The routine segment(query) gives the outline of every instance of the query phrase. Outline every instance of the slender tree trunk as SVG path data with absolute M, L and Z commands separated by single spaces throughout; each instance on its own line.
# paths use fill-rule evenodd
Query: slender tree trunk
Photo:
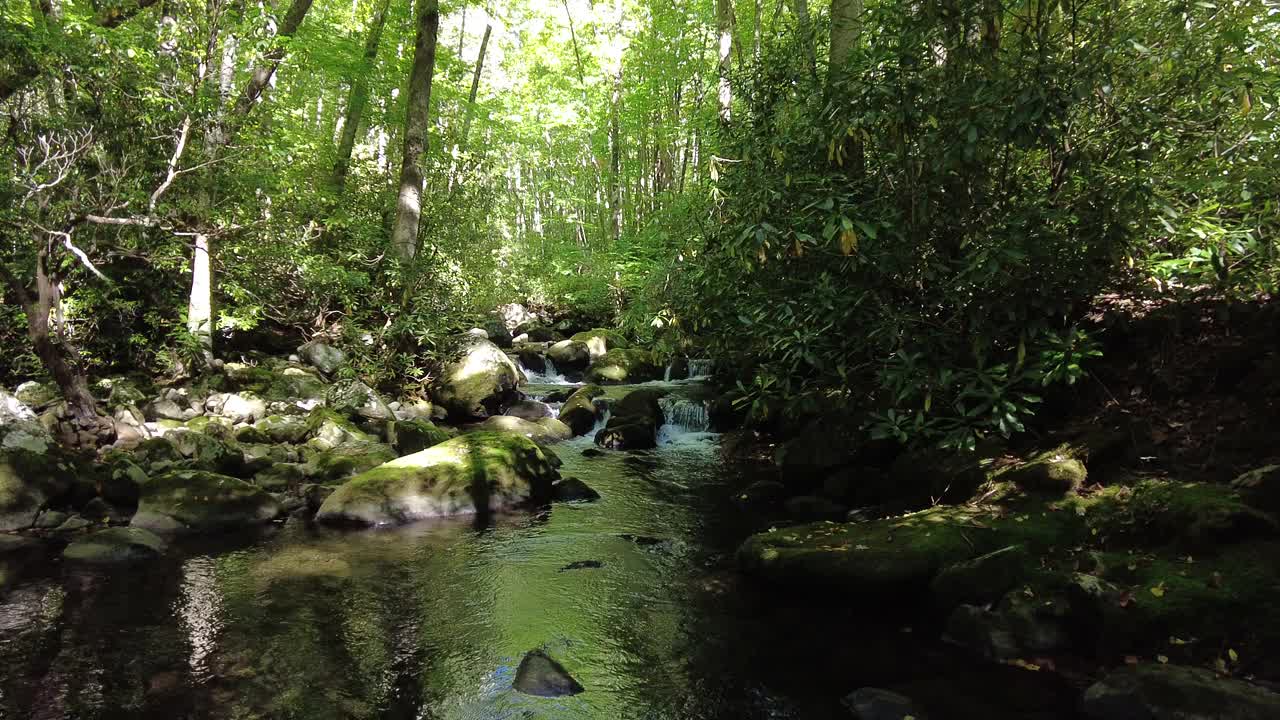
M 417 250 L 417 239 L 421 210 L 421 199 L 424 175 L 420 161 L 427 148 L 430 100 L 434 70 L 439 21 L 439 0 L 418 0 L 418 12 L 414 59 L 409 81 L 408 104 L 404 134 L 405 140 L 400 174 L 396 216 L 391 238 L 392 252 L 402 259 L 413 259 Z
M 213 344 L 212 329 L 213 314 L 212 309 L 212 274 L 210 260 L 209 236 L 205 233 L 195 233 L 193 245 L 192 282 L 189 298 L 187 322 L 188 332 L 198 339 L 207 354 L 211 353 Z
M 732 91 L 730 76 L 732 65 L 732 51 L 734 43 L 734 17 L 732 0 L 716 0 L 718 48 L 718 71 L 719 75 L 718 98 L 719 118 L 722 124 L 727 124 L 731 121 Z
M 807 0 L 792 0 L 792 11 L 796 17 L 797 25 L 808 64 L 816 80 L 816 44 Z
M 351 79 L 351 86 L 343 123 L 338 149 L 338 156 L 335 164 L 333 182 L 339 193 L 343 190 L 349 169 L 350 161 L 363 113 L 368 102 L 369 90 L 368 78 L 372 72 L 386 18 L 389 0 L 378 0 L 370 25 L 364 49 L 362 65 Z
M 282 43 L 264 55 L 261 63 L 254 67 L 251 77 L 235 106 L 234 113 L 240 116 L 246 115 L 265 90 L 287 53 L 286 48 Z M 312 4 L 313 0 L 294 0 L 280 26 L 278 36 L 286 38 L 291 37 L 298 29 Z
M 487 48 L 492 29 L 492 24 L 488 23 L 485 28 L 478 54 L 469 95 L 468 103 L 465 114 L 461 137 L 461 149 L 466 149 L 476 101 Z

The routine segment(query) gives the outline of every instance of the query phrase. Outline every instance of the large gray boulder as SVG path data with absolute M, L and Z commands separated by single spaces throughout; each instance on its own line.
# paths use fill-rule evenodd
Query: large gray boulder
M 315 518 L 322 523 L 370 526 L 401 524 L 425 518 L 510 510 L 529 503 L 550 499 L 552 484 L 558 476 L 549 458 L 534 442 L 520 435 L 501 432 L 477 432 L 458 437 L 414 454 L 398 458 L 350 479 L 325 500 Z
M 547 350 L 547 356 L 555 365 L 557 369 L 561 371 L 579 372 L 586 369 L 590 363 L 592 357 L 586 344 L 572 340 L 564 340 L 552 344 Z
M 309 364 L 327 375 L 331 375 L 339 369 L 347 360 L 346 352 L 320 340 L 313 340 L 297 348 L 299 356 Z
M 132 526 L 157 531 L 180 531 L 209 532 L 250 527 L 271 521 L 281 514 L 281 503 L 260 488 L 242 480 L 206 471 L 190 470 L 176 470 L 151 478 L 141 488 L 138 509 L 131 522 Z
M 54 443 L 53 439 L 47 428 L 41 424 L 33 410 L 14 396 L 0 388 L 0 449 L 11 449 L 20 448 L 31 452 L 43 453 Z
M 500 410 L 514 399 L 521 375 L 515 364 L 501 349 L 487 339 L 465 335 L 455 339 L 446 353 L 448 357 L 433 392 L 433 400 L 446 409 L 451 419 L 462 420 L 498 415 Z
M 1280 717 L 1280 695 L 1241 681 L 1222 677 L 1206 669 L 1160 664 L 1141 664 L 1117 669 L 1087 689 L 1082 702 L 1083 715 L 1092 720 L 1269 720 Z
M 67 493 L 73 482 L 75 472 L 68 459 L 58 457 L 52 452 L 36 452 L 22 448 L 0 449 L 0 531 L 13 530 L 32 527 L 40 510 L 51 501 Z
M 338 412 L 350 416 L 356 416 L 375 421 L 387 421 L 396 419 L 394 413 L 378 393 L 361 381 L 349 381 L 332 385 L 326 397 L 326 405 Z

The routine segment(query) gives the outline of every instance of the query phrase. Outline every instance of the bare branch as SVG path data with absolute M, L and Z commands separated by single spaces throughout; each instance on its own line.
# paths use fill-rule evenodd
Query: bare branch
M 165 179 L 150 196 L 148 207 L 148 215 L 154 215 L 156 206 L 159 199 L 169 188 L 179 174 L 178 165 L 185 150 L 191 125 L 191 117 L 188 113 L 184 118 L 179 133 L 178 139 L 168 165 L 167 173 Z

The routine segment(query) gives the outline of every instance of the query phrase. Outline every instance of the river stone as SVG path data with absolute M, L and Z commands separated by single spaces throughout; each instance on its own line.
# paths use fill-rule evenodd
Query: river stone
M 180 430 L 166 434 L 165 438 L 192 467 L 222 474 L 235 475 L 245 470 L 245 457 L 243 452 L 236 444 L 203 432 Z
M 354 379 L 353 381 L 337 383 L 330 387 L 326 397 L 326 405 L 339 413 L 352 417 L 358 417 L 378 421 L 394 420 L 394 414 L 379 394 L 363 382 Z
M 317 515 L 317 521 L 335 524 L 377 525 L 400 524 L 424 518 L 506 510 L 548 499 L 557 473 L 546 455 L 532 440 L 512 433 L 476 432 L 458 437 L 414 454 L 396 459 L 352 478 L 326 499 Z
M 561 502 L 592 501 L 599 499 L 600 494 L 577 477 L 564 477 L 554 483 L 552 488 L 554 499 Z
M 521 366 L 533 373 L 545 373 L 547 370 L 546 359 L 539 347 L 531 347 L 523 346 L 516 351 L 516 356 Z
M 602 384 L 630 384 L 662 379 L 665 369 L 659 366 L 649 351 L 638 349 L 613 349 L 594 359 L 586 374 L 586 380 L 591 383 Z
M 539 444 L 549 444 L 572 438 L 572 432 L 564 423 L 552 418 L 543 418 L 535 422 L 511 416 L 494 416 L 484 421 L 467 427 L 465 432 L 501 432 L 517 434 L 528 438 Z
M 106 529 L 78 538 L 65 548 L 62 555 L 65 560 L 90 564 L 123 564 L 146 561 L 162 556 L 166 548 L 166 543 L 152 532 L 138 527 L 119 527 Z
M 504 414 L 508 416 L 512 416 L 531 421 L 536 421 L 545 417 L 553 417 L 552 409 L 545 403 L 534 400 L 521 400 L 508 407 Z
M 611 349 L 625 349 L 630 346 L 619 331 L 600 328 L 595 328 L 572 335 L 570 340 L 585 345 L 593 360 L 603 356 Z
M 489 340 L 468 336 L 463 336 L 455 339 L 445 355 L 450 358 L 443 366 L 433 394 L 433 400 L 445 408 L 452 419 L 463 420 L 488 417 L 497 414 L 500 408 L 508 404 L 514 399 L 521 374 L 510 358 Z
M 1151 663 L 1118 668 L 1087 689 L 1083 697 L 1082 708 L 1084 715 L 1092 720 L 1272 720 L 1280 717 L 1280 695 L 1241 681 L 1221 677 L 1207 669 Z
M 140 489 L 147 479 L 147 474 L 142 468 L 127 457 L 118 457 L 113 459 L 101 481 L 101 495 L 107 502 L 126 507 L 136 506 L 140 493 Z
M 371 442 L 367 443 L 350 443 L 311 454 L 302 469 L 305 476 L 317 482 L 332 484 L 360 474 L 398 457 L 397 453 L 389 446 L 381 443 Z
M 489 340 L 499 347 L 504 349 L 511 348 L 513 343 L 513 337 L 511 332 L 502 321 L 495 319 L 485 323 L 483 327 Z
M 926 716 L 920 710 L 914 701 L 907 697 L 881 688 L 864 687 L 856 690 L 843 698 L 841 702 L 857 720 L 902 720 L 909 717 L 915 720 L 926 720 Z
M 41 423 L 32 409 L 4 390 L 0 388 L 0 449 L 13 449 L 20 448 L 33 453 L 43 453 L 54 443 L 49 430 Z
M 339 369 L 346 361 L 347 357 L 345 352 L 317 339 L 298 347 L 298 353 L 306 362 L 327 375 L 331 375 Z
M 559 419 L 572 429 L 574 436 L 584 435 L 594 428 L 601 414 L 593 399 L 605 393 L 604 389 L 596 385 L 586 385 L 573 392 L 564 403 L 559 414 Z
M 188 530 L 197 532 L 227 530 L 251 526 L 271 521 L 281 515 L 280 503 L 260 488 L 242 480 L 206 471 L 177 470 L 154 477 L 142 486 L 138 509 L 132 520 L 132 526 L 161 531 Z
M 526 654 L 519 665 L 513 685 L 514 689 L 522 693 L 542 697 L 556 697 L 576 695 L 584 691 L 584 687 L 574 679 L 562 665 L 540 650 L 533 650 Z
M 59 399 L 60 394 L 55 387 L 35 381 L 28 381 L 21 384 L 15 389 L 14 396 L 21 402 L 33 408 L 40 408 L 51 404 Z
M 274 443 L 281 444 L 294 444 L 302 442 L 307 436 L 309 429 L 305 418 L 294 416 L 271 415 L 258 421 L 254 425 L 238 429 L 236 433 L 236 440 L 243 442 Z
M 361 445 L 377 441 L 376 437 L 361 430 L 348 418 L 328 408 L 318 407 L 313 409 L 307 417 L 308 439 L 307 445 L 320 450 L 327 450 L 349 444 Z
M 267 415 L 267 402 L 253 393 L 245 393 L 216 393 L 208 398 L 205 403 L 205 408 L 209 413 L 227 418 L 234 423 L 253 423 Z
M 184 421 L 190 419 L 191 413 L 189 409 L 180 406 L 172 400 L 165 398 L 157 398 L 143 408 L 144 415 L 148 421 L 165 420 L 173 420 Z
M 579 372 L 586 369 L 591 361 L 592 357 L 586 344 L 572 340 L 564 340 L 552 344 L 547 351 L 547 356 L 561 372 Z
M 611 419 L 605 428 L 599 431 L 594 438 L 594 442 L 602 447 L 617 450 L 638 450 L 655 448 L 657 444 L 656 431 L 651 425 L 618 419 Z

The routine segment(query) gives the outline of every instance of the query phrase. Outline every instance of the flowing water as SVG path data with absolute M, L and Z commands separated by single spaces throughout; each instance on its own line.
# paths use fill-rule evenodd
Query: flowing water
M 603 495 L 594 503 L 561 504 L 476 527 L 472 519 L 423 523 L 392 530 L 337 532 L 292 521 L 260 536 L 182 545 L 167 561 L 133 569 L 88 572 L 50 563 L 47 574 L 26 580 L 0 599 L 0 718 L 407 718 L 474 719 L 521 718 L 626 720 L 794 718 L 800 720 L 847 717 L 838 697 L 861 685 L 893 686 L 942 709 L 934 717 L 1061 717 L 1063 689 L 1022 669 L 977 668 L 922 637 L 937 637 L 877 610 L 850 606 L 850 599 L 796 592 L 765 594 L 733 572 L 732 550 L 747 533 L 778 519 L 746 515 L 731 498 L 762 470 L 725 459 L 719 436 L 705 432 L 705 406 L 691 390 L 663 403 L 676 421 L 653 452 L 583 457 L 591 435 L 556 446 L 565 474 L 582 478 Z M 521 695 L 510 687 L 523 653 L 537 647 L 557 658 L 587 689 L 580 695 L 552 700 Z

